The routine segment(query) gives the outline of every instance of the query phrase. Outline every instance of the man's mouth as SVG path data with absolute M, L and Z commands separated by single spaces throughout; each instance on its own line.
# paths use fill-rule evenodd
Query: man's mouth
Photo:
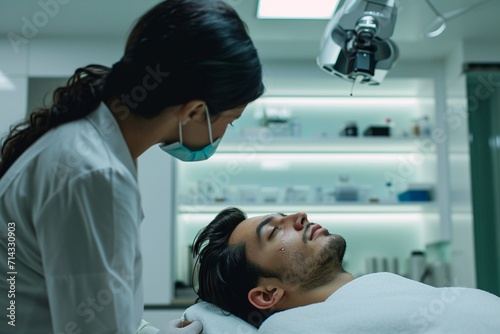
M 316 224 L 312 226 L 310 230 L 310 234 L 308 240 L 312 240 L 320 234 L 326 232 L 324 231 L 328 231 L 320 225 L 318 224 Z

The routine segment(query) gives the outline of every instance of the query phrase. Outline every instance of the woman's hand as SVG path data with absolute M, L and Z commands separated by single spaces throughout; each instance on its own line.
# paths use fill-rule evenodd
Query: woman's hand
M 181 319 L 177 319 L 169 322 L 167 328 L 159 330 L 158 334 L 200 334 L 203 328 L 202 324 L 198 321 L 186 321 Z

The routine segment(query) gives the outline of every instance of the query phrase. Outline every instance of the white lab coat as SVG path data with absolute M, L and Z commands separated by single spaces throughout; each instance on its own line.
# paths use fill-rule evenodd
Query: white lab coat
M 36 141 L 11 167 L 0 181 L 0 272 L 2 277 L 0 284 L 1 333 L 93 333 L 135 333 L 141 321 L 143 308 L 142 265 L 140 246 L 140 223 L 143 218 L 138 188 L 136 167 L 114 117 L 105 105 L 101 104 L 98 109 L 85 118 L 55 128 Z M 15 267 L 7 268 L 7 235 L 9 221 L 11 227 L 15 225 Z M 15 328 L 7 323 L 13 320 L 6 317 L 11 300 L 15 300 Z M 12 289 L 15 280 L 15 298 L 5 298 Z M 5 277 L 15 279 L 8 282 Z

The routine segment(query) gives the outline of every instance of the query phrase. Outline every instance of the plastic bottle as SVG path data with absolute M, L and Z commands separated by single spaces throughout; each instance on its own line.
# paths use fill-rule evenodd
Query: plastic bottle
M 394 136 L 394 135 L 395 129 L 394 131 L 395 125 L 394 121 L 390 118 L 386 118 L 385 121 L 385 122 L 389 129 L 389 137 Z
M 412 134 L 416 137 L 420 137 L 421 133 L 421 128 L 419 122 L 419 120 L 413 120 L 414 124 L 412 128 Z
M 386 192 L 387 190 L 386 197 L 386 202 L 389 203 L 394 203 L 398 201 L 396 197 L 395 190 L 392 183 L 393 182 L 387 181 L 385 185 L 386 185 Z
M 290 129 L 291 137 L 293 137 L 297 138 L 301 136 L 301 124 L 297 119 L 293 119 L 291 123 L 290 124 Z
M 421 281 L 422 278 L 424 273 L 426 264 L 425 257 L 425 253 L 422 251 L 412 251 L 410 259 L 409 278 L 417 281 Z
M 295 194 L 294 190 L 292 186 L 290 186 L 286 188 L 285 192 L 285 196 L 284 201 L 287 203 L 291 203 L 295 202 Z
M 315 196 L 315 200 L 316 204 L 322 204 L 324 202 L 323 191 L 322 187 L 317 187 L 316 190 Z
M 420 128 L 421 130 L 421 135 L 426 138 L 431 137 L 432 133 L 432 127 L 430 123 L 429 116 L 424 116 L 423 118 L 422 116 Z
M 342 135 L 349 137 L 354 137 L 358 136 L 358 128 L 356 122 L 353 121 L 349 121 L 348 123 L 347 121 L 343 132 Z

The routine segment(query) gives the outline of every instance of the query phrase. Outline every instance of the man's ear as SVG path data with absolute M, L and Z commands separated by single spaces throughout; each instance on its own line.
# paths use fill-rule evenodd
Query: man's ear
M 284 289 L 279 287 L 273 286 L 258 286 L 249 291 L 248 296 L 249 302 L 255 307 L 259 309 L 269 309 L 273 307 L 280 301 L 284 294 Z
M 186 125 L 190 120 L 201 121 L 206 120 L 206 116 L 205 112 L 206 104 L 203 100 L 192 100 L 183 104 L 178 114 L 179 120 L 182 125 Z

